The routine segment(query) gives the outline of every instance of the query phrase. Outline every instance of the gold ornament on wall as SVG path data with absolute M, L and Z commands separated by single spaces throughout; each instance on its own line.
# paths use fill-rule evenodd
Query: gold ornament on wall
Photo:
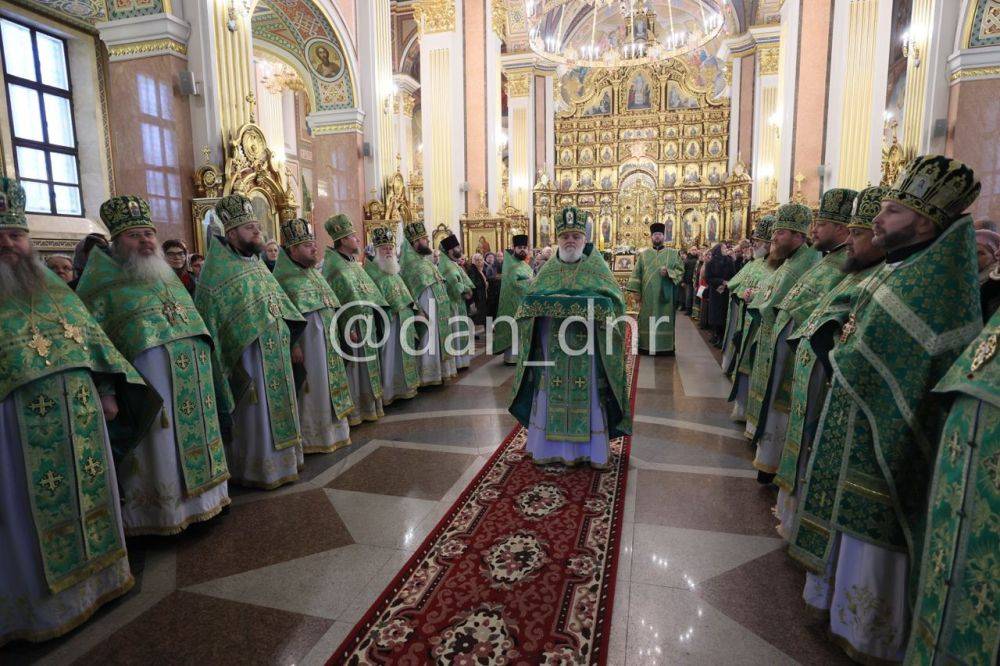
M 763 75 L 771 75 L 778 74 L 779 66 L 779 56 L 780 50 L 778 45 L 771 46 L 762 46 L 758 48 L 758 56 L 760 64 L 760 73 Z
M 453 31 L 456 24 L 456 17 L 455 0 L 416 0 L 413 5 L 414 15 L 420 34 L 428 34 Z
M 508 97 L 521 97 L 528 96 L 530 92 L 530 87 L 532 76 L 531 72 L 511 72 L 507 74 L 507 81 L 506 88 Z

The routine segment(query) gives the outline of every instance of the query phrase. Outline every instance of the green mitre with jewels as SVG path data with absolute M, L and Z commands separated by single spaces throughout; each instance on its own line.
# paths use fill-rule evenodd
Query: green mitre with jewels
M 909 163 L 885 196 L 885 200 L 898 203 L 930 219 L 940 228 L 953 224 L 980 194 L 981 186 L 972 169 L 959 161 L 939 155 L 919 156 Z
M 887 187 L 875 186 L 863 189 L 855 199 L 850 220 L 847 224 L 847 228 L 872 229 L 874 218 L 881 212 L 881 203 L 889 191 Z
M 856 190 L 845 188 L 833 188 L 823 193 L 820 202 L 817 220 L 828 221 L 845 225 L 850 221 L 855 200 L 858 195 Z
M 567 232 L 575 231 L 586 234 L 587 228 L 587 219 L 584 212 L 575 207 L 567 207 L 562 210 L 557 217 L 555 225 L 555 232 L 557 236 Z
M 509 412 L 525 426 L 529 421 L 536 387 L 543 374 L 537 367 L 526 365 L 526 361 L 542 359 L 542 350 L 533 346 L 535 325 L 538 318 L 547 317 L 552 319 L 548 349 L 549 358 L 554 364 L 550 372 L 574 379 L 558 387 L 548 387 L 550 398 L 546 432 L 549 439 L 586 440 L 590 438 L 589 417 L 554 419 L 555 405 L 569 406 L 568 414 L 590 415 L 590 390 L 579 390 L 580 382 L 591 382 L 590 354 L 571 356 L 558 344 L 558 327 L 564 319 L 573 316 L 587 318 L 593 313 L 595 351 L 599 360 L 597 368 L 610 438 L 631 433 L 631 420 L 625 373 L 625 322 L 617 319 L 625 315 L 625 302 L 621 289 L 603 258 L 589 242 L 584 249 L 584 256 L 574 264 L 565 263 L 556 256 L 545 264 L 531 285 L 517 312 L 519 351 Z M 582 322 L 571 322 L 568 332 L 574 349 L 586 343 L 586 331 Z M 611 336 L 605 333 L 611 324 Z
M 812 211 L 809 207 L 802 204 L 794 203 L 788 203 L 779 207 L 775 216 L 775 221 L 772 226 L 772 237 L 774 232 L 784 229 L 804 234 L 807 234 L 810 226 L 813 220 L 813 215 Z
M 108 230 L 112 240 L 125 231 L 132 229 L 155 229 L 150 216 L 150 209 L 148 203 L 140 197 L 126 195 L 111 198 L 103 203 L 100 209 L 100 216 Z
M 0 229 L 18 229 L 28 232 L 28 226 L 25 212 L 26 196 L 23 188 L 17 180 L 6 177 L 0 177 Z
M 119 350 L 131 361 L 144 351 L 180 339 L 197 336 L 202 337 L 211 345 L 213 341 L 188 291 L 172 270 L 163 280 L 141 281 L 129 275 L 118 262 L 104 251 L 95 248 L 91 253 L 77 287 L 77 294 L 84 302 Z

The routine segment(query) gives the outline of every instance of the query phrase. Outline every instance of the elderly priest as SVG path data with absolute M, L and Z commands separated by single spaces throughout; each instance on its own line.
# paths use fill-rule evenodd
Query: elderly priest
M 162 401 L 118 351 L 67 284 L 41 264 L 28 236 L 24 190 L 16 180 L 0 177 L 0 440 L 0 647 L 12 640 L 42 641 L 65 634 L 84 622 L 102 605 L 125 593 L 134 585 L 126 553 L 114 461 L 137 443 L 154 422 Z
M 555 224 L 559 248 L 554 258 L 544 264 L 516 314 L 521 352 L 518 359 L 509 411 L 529 430 L 526 449 L 536 463 L 589 464 L 597 468 L 607 467 L 610 456 L 610 439 L 632 431 L 625 375 L 625 311 L 622 292 L 603 258 L 586 239 L 586 221 L 576 208 L 565 208 Z

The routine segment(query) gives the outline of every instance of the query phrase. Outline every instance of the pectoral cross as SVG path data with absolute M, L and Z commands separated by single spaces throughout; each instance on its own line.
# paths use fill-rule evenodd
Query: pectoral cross
M 840 337 L 840 342 L 843 343 L 853 334 L 857 327 L 856 320 L 856 315 L 852 313 L 849 317 L 842 330 Z
M 72 340 L 78 344 L 82 344 L 83 340 L 83 332 L 82 327 L 71 324 L 64 317 L 60 322 L 64 330 L 64 338 Z
M 95 478 L 103 472 L 103 467 L 100 462 L 93 457 L 88 457 L 84 470 L 93 478 Z
M 56 403 L 43 394 L 39 394 L 33 402 L 26 405 L 39 416 L 44 417 Z
M 180 305 L 176 302 L 171 300 L 163 303 L 162 312 L 165 317 L 171 325 L 176 324 L 177 320 L 186 321 L 187 318 Z
M 55 494 L 55 490 L 60 486 L 64 479 L 63 475 L 56 474 L 51 470 L 49 470 L 44 477 L 40 478 L 39 485 L 53 494 Z
M 37 328 L 34 328 L 32 333 L 32 337 L 27 346 L 36 352 L 39 357 L 46 358 L 45 362 L 47 366 L 50 365 L 50 361 L 46 357 L 48 356 L 53 343 L 48 338 L 41 334 Z

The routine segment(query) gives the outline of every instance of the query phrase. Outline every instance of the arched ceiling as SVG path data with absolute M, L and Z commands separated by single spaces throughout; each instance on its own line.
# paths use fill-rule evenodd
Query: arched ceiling
M 343 41 L 328 19 L 312 0 L 259 0 L 251 20 L 255 42 L 274 48 L 296 61 L 297 69 L 308 73 L 314 107 L 316 111 L 353 108 L 357 106 L 354 74 Z
M 94 26 L 99 22 L 129 18 L 163 12 L 163 0 L 23 0 L 19 4 L 85 29 L 94 30 Z

